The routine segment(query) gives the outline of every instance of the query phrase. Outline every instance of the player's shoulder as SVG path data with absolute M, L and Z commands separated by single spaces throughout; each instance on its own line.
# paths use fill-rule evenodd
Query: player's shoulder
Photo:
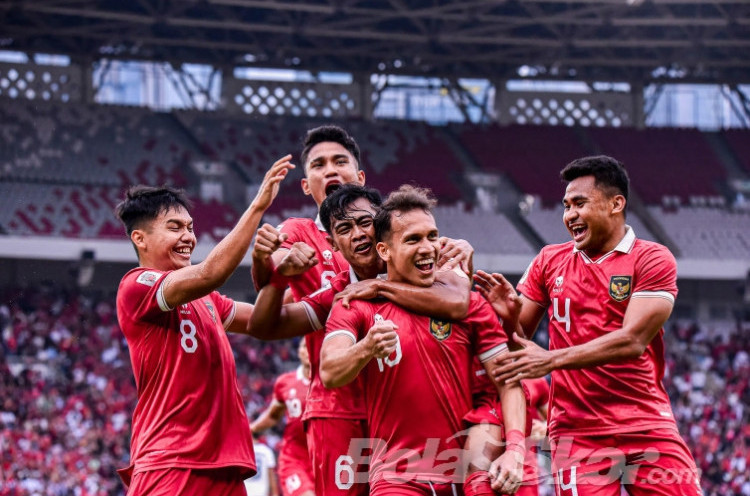
M 278 376 L 276 383 L 280 385 L 287 384 L 296 380 L 297 374 L 296 370 L 291 370 L 293 371 L 288 371 Z
M 657 242 L 636 238 L 634 243 L 632 252 L 637 255 L 642 256 L 650 255 L 651 256 L 656 256 L 674 260 L 674 256 L 666 246 Z
M 309 229 L 313 226 L 316 230 L 318 228 L 313 219 L 309 218 L 289 217 L 276 227 L 280 231 L 286 231 L 298 229 Z
M 122 290 L 123 288 L 140 285 L 147 287 L 152 287 L 167 273 L 164 271 L 142 267 L 136 267 L 127 272 L 122 278 L 120 282 L 119 289 Z
M 556 244 L 551 244 L 544 246 L 540 252 L 540 256 L 542 256 L 547 259 L 559 257 L 569 257 L 573 255 L 574 251 L 574 243 L 572 240 L 567 242 Z

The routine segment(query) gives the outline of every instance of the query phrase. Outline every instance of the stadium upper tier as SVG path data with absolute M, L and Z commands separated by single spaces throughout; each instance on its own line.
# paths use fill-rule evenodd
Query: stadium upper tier
M 559 206 L 564 187 L 557 174 L 572 159 L 598 153 L 609 154 L 625 162 L 630 173 L 634 195 L 628 221 L 640 236 L 667 244 L 684 257 L 719 257 L 750 260 L 750 229 L 745 229 L 750 214 L 727 206 L 730 180 L 746 181 L 750 171 L 750 131 L 736 131 L 708 134 L 689 129 L 580 128 L 540 126 L 487 126 L 433 127 L 421 122 L 351 120 L 341 123 L 359 141 L 367 183 L 386 193 L 404 182 L 432 188 L 442 207 L 436 214 L 442 230 L 448 236 L 469 238 L 479 253 L 531 256 L 544 243 L 568 240 L 562 224 Z M 297 165 L 305 130 L 324 123 L 319 120 L 278 117 L 252 119 L 215 113 L 187 112 L 157 113 L 137 108 L 5 100 L 0 111 L 0 232 L 8 235 L 122 239 L 122 230 L 111 211 L 128 185 L 140 183 L 184 186 L 196 201 L 196 231 L 217 241 L 232 227 L 270 163 L 291 152 Z M 272 223 L 289 215 L 314 215 L 311 198 L 304 196 L 298 183 L 304 172 L 299 166 L 284 185 L 266 220 Z M 504 188 L 493 193 L 500 200 L 488 203 L 477 196 L 477 183 L 469 177 L 478 172 L 497 177 Z M 522 210 L 517 205 L 529 194 L 538 200 Z

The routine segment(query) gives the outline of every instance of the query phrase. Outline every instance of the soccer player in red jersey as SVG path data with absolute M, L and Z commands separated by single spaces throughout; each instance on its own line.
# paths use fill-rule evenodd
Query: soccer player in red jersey
M 287 420 L 282 440 L 280 444 L 277 473 L 281 482 L 281 491 L 284 496 L 314 496 L 314 484 L 306 437 L 302 423 L 302 415 L 304 411 L 310 375 L 310 364 L 305 340 L 300 340 L 298 351 L 300 365 L 296 370 L 284 373 L 275 381 L 272 401 L 268 408 L 261 413 L 255 421 L 251 423 L 251 431 L 256 435 L 278 424 L 286 413 Z
M 305 255 L 309 255 L 305 262 L 308 270 L 286 280 L 294 300 L 299 301 L 305 296 L 329 285 L 331 278 L 349 266 L 340 254 L 332 249 L 319 218 L 314 219 L 289 218 L 279 226 L 281 246 L 269 257 L 260 249 L 261 245 L 256 242 L 252 264 L 253 278 L 258 289 L 267 284 L 272 276 L 274 267 L 279 265 L 286 256 L 297 257 L 297 251 L 289 252 L 294 245 L 304 248 Z M 305 177 L 300 181 L 303 192 L 313 198 L 318 208 L 328 194 L 340 185 L 353 182 L 363 184 L 365 179 L 364 171 L 360 170 L 360 150 L 355 140 L 343 129 L 337 126 L 325 125 L 308 131 L 304 141 L 301 156 Z M 307 409 L 304 418 L 317 493 L 324 494 L 322 484 L 326 481 L 332 481 L 336 475 L 335 466 L 327 462 L 333 452 L 346 453 L 350 437 L 364 437 L 362 422 L 349 412 L 346 405 L 336 405 L 335 399 L 327 400 L 328 393 L 323 389 L 313 388 L 308 393 Z M 306 337 L 312 372 L 311 380 L 314 384 L 317 373 L 322 333 L 313 333 Z M 358 485 L 340 494 L 366 494 L 357 491 L 362 485 Z M 351 395 L 356 402 L 360 399 L 355 389 Z
M 220 494 L 245 496 L 244 479 L 256 471 L 250 430 L 236 378 L 235 363 L 226 332 L 250 333 L 248 325 L 253 305 L 231 300 L 216 291 L 232 273 L 245 255 L 262 215 L 277 193 L 279 185 L 292 166 L 287 155 L 275 163 L 267 173 L 256 197 L 229 234 L 199 264 L 191 265 L 191 255 L 196 245 L 189 202 L 181 190 L 140 186 L 132 187 L 116 210 L 137 253 L 139 266 L 122 277 L 117 294 L 117 313 L 120 326 L 127 340 L 139 400 L 133 414 L 130 467 L 119 471 L 130 495 L 151 494 Z
M 326 325 L 327 332 L 321 354 L 321 379 L 327 387 L 339 387 L 353 381 L 361 372 L 367 400 L 368 425 L 372 450 L 370 480 L 372 494 L 456 495 L 463 480 L 461 435 L 463 417 L 471 408 L 470 379 L 474 355 L 486 363 L 501 354 L 507 353 L 506 338 L 491 306 L 477 293 L 472 293 L 468 314 L 463 320 L 449 321 L 415 314 L 388 300 L 351 301 L 349 309 L 335 304 Z M 421 189 L 403 186 L 388 198 L 377 214 L 375 224 L 378 254 L 387 264 L 388 280 L 426 288 L 433 284 L 440 251 L 438 231 L 430 210 L 435 203 Z M 492 472 L 498 490 L 513 493 L 522 480 L 523 445 L 513 445 L 493 464 Z M 506 428 L 523 432 L 525 420 L 525 399 L 519 383 L 498 386 Z
M 272 283 L 262 288 L 256 300 L 256 309 L 251 324 L 254 329 L 265 329 L 270 333 L 278 327 L 295 334 L 322 330 L 336 296 L 363 297 L 372 294 L 397 300 L 406 307 L 426 313 L 437 307 L 439 315 L 447 319 L 463 317 L 468 306 L 469 280 L 460 270 L 450 270 L 449 263 L 439 274 L 437 283 L 426 289 L 384 280 L 377 278 L 386 268 L 376 251 L 373 220 L 381 200 L 378 191 L 352 183 L 339 187 L 324 201 L 320 210 L 321 219 L 330 235 L 332 249 L 343 256 L 352 265 L 331 279 L 329 288 L 324 288 L 304 298 L 298 303 L 282 305 L 283 288 L 287 285 L 287 267 L 294 273 L 307 268 L 315 251 L 303 243 L 296 243 L 275 269 Z M 367 480 L 353 480 L 353 474 L 362 472 L 349 448 L 352 440 L 366 438 L 363 426 L 366 414 L 361 384 L 356 380 L 347 387 L 330 390 L 325 389 L 318 374 L 313 374 L 310 397 L 319 398 L 314 414 L 308 414 L 308 443 L 317 443 L 318 447 L 310 447 L 318 470 L 315 479 L 317 494 L 348 494 L 367 491 Z M 259 230 L 254 251 L 271 256 L 279 242 L 278 231 L 267 225 Z M 310 437 L 310 425 L 325 429 L 325 437 Z M 454 261 L 471 257 L 471 250 L 464 247 L 464 252 L 454 252 Z M 350 425 L 360 428 L 358 432 L 351 430 Z M 461 243 L 451 243 L 458 248 Z
M 316 378 L 319 370 L 319 356 L 324 334 L 323 330 L 306 335 L 306 340 L 310 357 L 312 374 L 307 406 L 304 418 L 315 479 L 318 493 L 323 494 L 323 484 L 329 484 L 342 474 L 336 469 L 335 461 L 348 450 L 350 439 L 366 437 L 363 428 L 364 412 L 357 405 L 362 403 L 360 391 L 355 385 L 333 392 L 326 390 Z M 299 262 L 306 270 L 286 280 L 295 301 L 299 302 L 305 296 L 330 285 L 331 278 L 350 267 L 339 251 L 333 250 L 319 216 L 316 220 L 294 218 L 286 220 L 279 226 L 281 246 L 269 258 L 259 242 L 253 252 L 253 276 L 257 288 L 265 286 L 271 278 L 273 267 L 279 265 L 285 257 L 302 258 Z M 360 151 L 355 139 L 339 126 L 326 125 L 310 130 L 305 139 L 301 158 L 306 176 L 301 183 L 304 193 L 311 196 L 319 208 L 326 196 L 343 184 L 351 183 L 364 184 L 365 174 L 360 168 Z M 332 494 L 339 488 L 341 494 L 360 494 L 363 485 L 359 484 L 342 489 L 334 485 L 324 494 Z M 445 251 L 445 256 L 455 258 L 455 263 L 463 262 L 461 249 L 451 247 Z M 268 247 L 275 247 L 277 240 L 270 240 Z M 290 251 L 295 244 L 299 250 Z M 348 484 L 339 484 L 342 488 Z
M 622 487 L 630 495 L 696 495 L 701 493 L 696 465 L 679 433 L 662 380 L 665 370 L 663 325 L 671 313 L 677 292 L 675 259 L 665 246 L 639 239 L 625 221 L 630 179 L 621 163 L 611 157 L 597 156 L 574 160 L 561 171 L 561 178 L 568 183 L 564 197 L 564 223 L 573 238 L 571 242 L 543 247 L 518 283 L 519 298 L 501 275 L 479 272 L 475 278 L 487 295 L 498 287 L 499 313 L 510 329 L 516 329 L 521 349 L 499 358 L 494 378 L 506 382 L 551 374 L 551 395 L 548 427 L 558 496 L 619 495 Z M 549 314 L 549 352 L 529 340 L 538 325 L 545 311 Z

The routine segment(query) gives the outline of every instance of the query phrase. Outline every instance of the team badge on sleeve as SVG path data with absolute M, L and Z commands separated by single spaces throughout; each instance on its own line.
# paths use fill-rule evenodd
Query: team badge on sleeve
M 158 281 L 162 274 L 158 272 L 148 271 L 144 271 L 137 277 L 136 282 L 149 286 L 153 286 Z
M 442 341 L 448 338 L 451 334 L 452 328 L 452 323 L 435 319 L 430 319 L 430 332 L 438 341 Z
M 216 317 L 215 311 L 213 305 L 210 301 L 205 300 L 203 301 L 210 313 L 213 321 L 215 323 L 217 322 Z
M 609 289 L 609 294 L 615 301 L 619 302 L 623 301 L 629 297 L 631 292 L 631 284 L 632 276 L 612 276 L 610 280 Z

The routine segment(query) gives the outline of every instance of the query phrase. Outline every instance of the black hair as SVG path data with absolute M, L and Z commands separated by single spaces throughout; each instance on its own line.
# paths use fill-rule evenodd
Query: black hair
M 580 177 L 592 175 L 595 179 L 595 185 L 601 189 L 610 196 L 614 196 L 618 194 L 623 195 L 627 203 L 629 192 L 629 178 L 623 164 L 617 160 L 611 157 L 602 155 L 579 158 L 573 161 L 568 164 L 561 170 L 560 175 L 561 179 L 568 183 Z
M 153 220 L 163 212 L 176 208 L 184 207 L 189 213 L 193 206 L 183 190 L 166 186 L 156 187 L 138 185 L 128 188 L 125 194 L 125 199 L 115 207 L 115 214 L 121 220 L 125 227 L 127 235 L 130 236 L 133 230 L 138 229 L 146 222 Z
M 355 183 L 349 183 L 340 186 L 325 198 L 320 207 L 319 211 L 321 222 L 328 233 L 332 235 L 332 219 L 342 220 L 347 218 L 347 210 L 349 206 L 359 198 L 365 198 L 377 211 L 382 203 L 382 197 L 378 190 Z
M 346 149 L 353 156 L 356 161 L 356 166 L 358 170 L 361 163 L 359 146 L 355 140 L 347 131 L 340 127 L 335 125 L 324 125 L 312 129 L 308 131 L 303 141 L 303 149 L 301 155 L 301 160 L 304 169 L 311 149 L 316 145 L 323 142 L 333 142 L 338 143 Z
M 430 214 L 437 202 L 429 189 L 417 187 L 410 185 L 403 185 L 396 190 L 390 193 L 379 209 L 374 221 L 376 242 L 383 241 L 390 235 L 392 227 L 391 224 L 392 217 L 395 212 L 405 213 L 414 210 L 420 209 Z

